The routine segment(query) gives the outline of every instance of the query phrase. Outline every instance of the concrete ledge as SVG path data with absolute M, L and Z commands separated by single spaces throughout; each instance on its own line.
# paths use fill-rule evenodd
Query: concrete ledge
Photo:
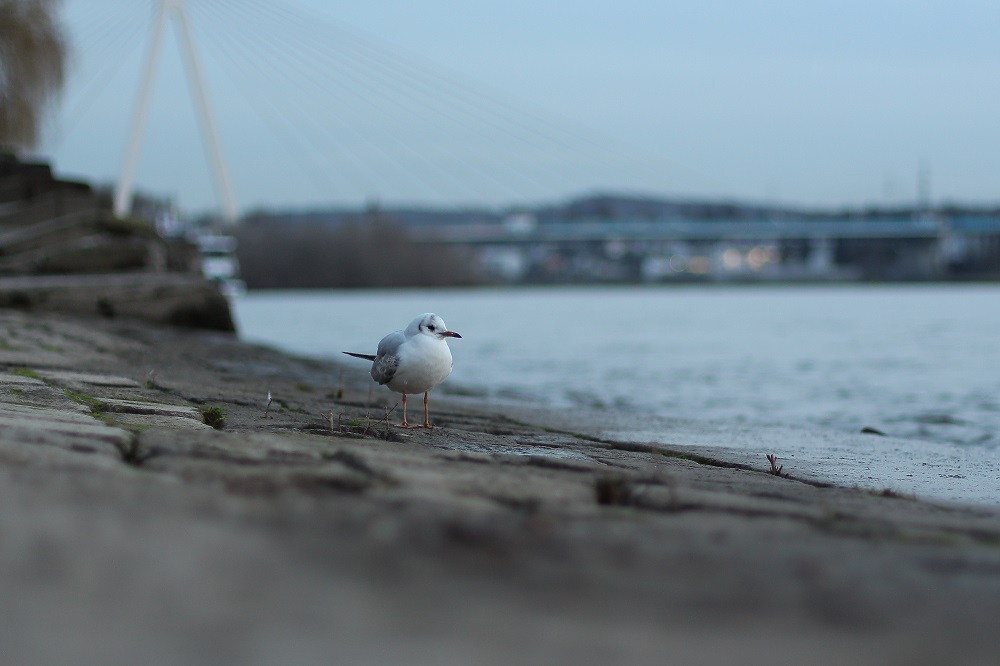
M 118 318 L 137 319 L 154 323 L 222 331 L 234 331 L 235 327 L 228 303 L 216 284 L 200 276 L 176 273 L 150 273 L 144 272 L 89 275 L 56 275 L 0 278 L 0 308 L 11 308 L 34 312 L 53 312 L 113 319 Z

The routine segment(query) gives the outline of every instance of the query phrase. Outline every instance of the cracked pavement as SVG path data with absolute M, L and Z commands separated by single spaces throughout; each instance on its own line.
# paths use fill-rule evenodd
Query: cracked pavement
M 457 396 L 435 396 L 436 429 L 404 430 L 394 427 L 393 399 L 333 363 L 294 358 L 220 334 L 183 331 L 134 323 L 0 311 L 0 642 L 10 663 L 177 663 L 181 662 L 483 664 L 534 663 L 989 663 L 1000 644 L 993 627 L 1000 607 L 1000 509 L 934 503 L 776 476 L 747 464 L 697 454 L 699 450 L 602 439 L 597 413 L 566 426 L 568 419 Z M 212 409 L 226 421 L 220 430 L 205 424 Z

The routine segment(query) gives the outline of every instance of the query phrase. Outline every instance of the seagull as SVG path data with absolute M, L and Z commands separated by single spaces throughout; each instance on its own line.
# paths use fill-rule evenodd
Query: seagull
M 387 335 L 379 342 L 376 355 L 347 352 L 342 353 L 354 357 L 372 361 L 371 377 L 380 385 L 385 385 L 391 390 L 402 394 L 402 427 L 417 427 L 408 423 L 406 416 L 407 394 L 424 394 L 424 428 L 430 428 L 428 405 L 428 392 L 450 375 L 453 365 L 452 355 L 446 340 L 448 337 L 461 338 L 459 334 L 448 329 L 441 317 L 432 313 L 424 313 L 412 320 L 406 328 Z

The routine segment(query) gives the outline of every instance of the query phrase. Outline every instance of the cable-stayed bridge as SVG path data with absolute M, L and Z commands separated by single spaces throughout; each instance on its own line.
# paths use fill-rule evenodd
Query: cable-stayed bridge
M 67 101 L 62 136 L 70 141 L 93 109 L 101 109 L 112 80 L 133 77 L 140 94 L 133 103 L 117 99 L 113 109 L 131 129 L 115 197 L 116 211 L 126 212 L 136 174 L 161 162 L 167 167 L 155 181 L 170 191 L 176 174 L 204 168 L 204 182 L 213 182 L 222 217 L 231 221 L 249 207 L 377 201 L 384 196 L 420 204 L 450 205 L 499 201 L 509 204 L 550 201 L 589 191 L 724 192 L 726 188 L 654 154 L 539 111 L 537 104 L 512 101 L 458 75 L 340 26 L 327 16 L 269 0 L 158 0 L 142 3 L 119 0 L 99 0 L 79 27 L 80 38 L 98 44 L 84 80 Z M 752 265 L 748 252 L 760 247 L 808 248 L 799 253 L 820 256 L 856 241 L 886 242 L 923 258 L 927 276 L 960 247 L 989 253 L 1000 233 L 1000 216 L 975 218 L 914 215 L 911 219 L 790 219 L 779 212 L 770 220 L 586 220 L 560 225 L 440 224 L 425 236 L 432 241 L 471 246 L 556 246 L 562 250 L 616 241 L 667 253 L 669 244 L 688 244 L 694 257 L 705 244 L 724 242 L 743 255 L 739 265 Z M 158 75 L 170 79 L 168 33 L 178 37 L 174 56 L 180 72 L 166 101 L 156 97 Z M 209 157 L 202 162 L 193 157 L 201 149 Z
M 634 146 L 544 111 L 544 100 L 516 100 L 466 76 L 336 24 L 330 17 L 287 2 L 268 0 L 95 0 L 72 26 L 74 38 L 87 58 L 78 65 L 76 82 L 68 93 L 56 136 L 62 143 L 77 141 L 95 114 L 115 114 L 121 137 L 106 137 L 107 155 L 88 155 L 88 159 L 112 162 L 116 173 L 124 160 L 124 181 L 133 175 L 181 198 L 204 197 L 209 182 L 224 213 L 232 217 L 232 209 L 298 205 L 361 204 L 375 200 L 441 205 L 538 203 L 600 189 L 675 193 L 724 192 L 727 188 L 639 146 Z M 201 189 L 194 196 L 178 190 L 179 174 L 203 173 Z M 109 91 L 127 90 L 128 97 L 109 100 Z M 127 150 L 123 147 L 128 126 L 133 128 Z M 198 157 L 206 149 L 209 160 Z

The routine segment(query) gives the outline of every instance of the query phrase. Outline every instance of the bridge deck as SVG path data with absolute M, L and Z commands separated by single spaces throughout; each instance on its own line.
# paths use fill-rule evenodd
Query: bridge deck
M 484 243 L 525 243 L 602 241 L 612 239 L 656 241 L 705 241 L 722 240 L 743 241 L 833 239 L 936 239 L 949 230 L 962 234 L 1000 234 L 1000 218 L 986 217 L 951 219 L 944 218 L 837 220 L 784 219 L 771 221 L 698 221 L 680 220 L 658 221 L 582 221 L 538 224 L 530 228 L 513 228 L 500 224 L 454 224 L 429 227 L 427 236 L 439 242 L 471 244 Z

